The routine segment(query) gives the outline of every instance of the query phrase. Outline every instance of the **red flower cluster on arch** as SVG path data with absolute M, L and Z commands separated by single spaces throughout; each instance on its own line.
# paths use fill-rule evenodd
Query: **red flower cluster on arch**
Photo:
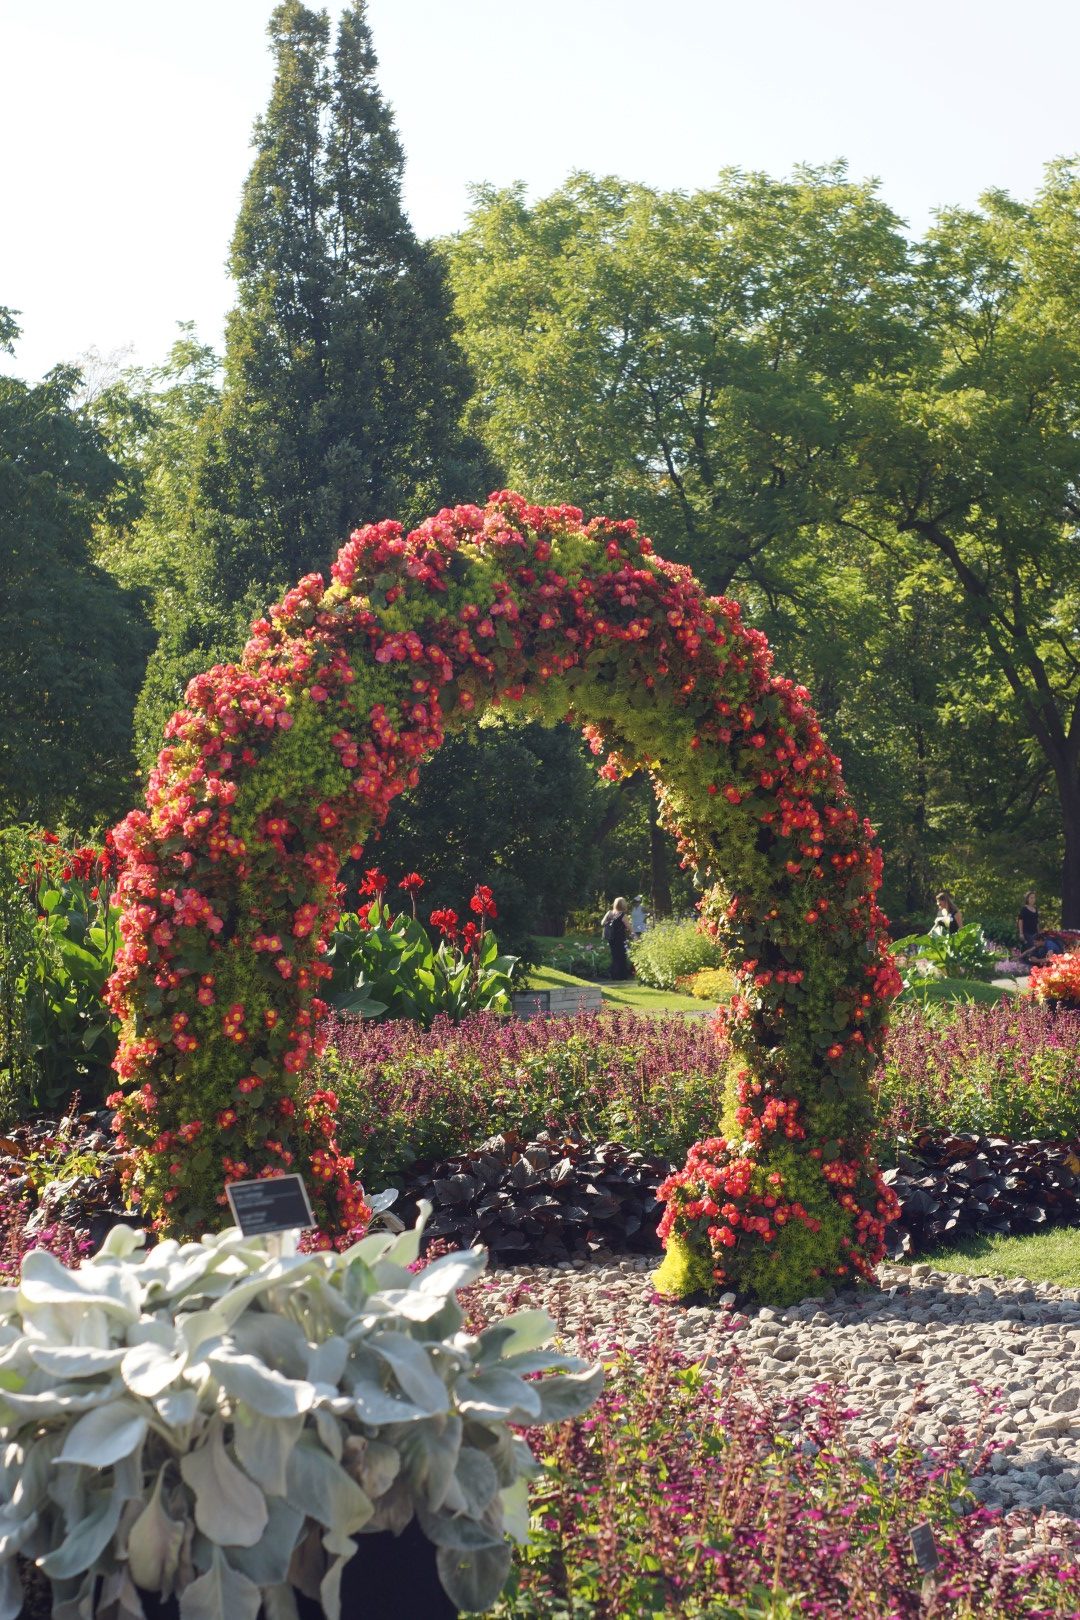
M 309 574 L 255 625 L 241 661 L 195 678 L 169 728 L 146 802 L 117 828 L 122 941 L 109 998 L 122 1023 L 118 1128 L 133 1151 L 132 1193 L 162 1229 L 196 1233 L 221 1215 L 225 1181 L 298 1169 L 310 1177 L 324 1241 L 342 1241 L 367 1213 L 351 1162 L 334 1143 L 334 1098 L 307 1078 L 322 1038 L 324 957 L 340 906 L 339 866 L 364 843 L 446 733 L 487 707 L 515 702 L 541 718 L 581 725 L 607 777 L 644 766 L 654 776 L 664 817 L 702 885 L 702 919 L 730 948 L 739 990 L 726 1014 L 734 1055 L 722 1135 L 698 1146 L 666 1189 L 667 1286 L 732 1286 L 779 1299 L 807 1290 L 816 1275 L 870 1271 L 892 1208 L 869 1156 L 868 1077 L 897 981 L 876 900 L 881 864 L 869 827 L 854 811 L 804 689 L 774 674 L 764 636 L 743 624 L 738 603 L 706 595 L 687 569 L 660 559 L 632 521 L 584 520 L 575 507 L 537 507 L 506 491 L 486 504 L 443 510 L 408 535 L 393 521 L 360 528 L 342 548 L 327 581 Z M 472 906 L 481 920 L 491 897 L 478 890 Z

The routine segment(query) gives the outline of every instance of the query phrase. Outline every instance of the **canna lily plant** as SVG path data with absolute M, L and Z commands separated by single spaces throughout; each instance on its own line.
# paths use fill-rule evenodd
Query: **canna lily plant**
M 483 1611 L 494 1602 L 510 1571 L 510 1538 L 524 1540 L 528 1523 L 526 1479 L 535 1467 L 526 1442 L 511 1428 L 559 1421 L 585 1411 L 600 1391 L 603 1370 L 546 1348 L 554 1325 L 540 1310 L 521 1311 L 471 1335 L 455 1292 L 485 1268 L 483 1251 L 450 1254 L 413 1274 L 426 1207 L 419 1226 L 400 1235 L 370 1234 L 347 1250 L 280 1256 L 234 1229 L 183 1244 L 169 1240 L 144 1253 L 141 1233 L 117 1226 L 96 1257 L 72 1271 L 41 1249 L 26 1256 L 19 1285 L 0 1292 L 0 1620 L 16 1620 L 24 1600 L 16 1556 L 35 1563 L 52 1584 L 56 1620 L 141 1620 L 143 1592 L 178 1597 L 181 1620 L 257 1620 L 295 1620 L 298 1588 L 338 1620 L 342 1571 L 365 1533 L 402 1530 L 414 1517 L 435 1548 L 440 1581 L 458 1608 Z
M 457 913 L 448 907 L 431 911 L 430 924 L 441 937 L 437 947 L 416 914 L 416 894 L 425 881 L 417 872 L 406 875 L 398 886 L 409 891 L 413 914 L 401 910 L 395 917 L 383 897 L 388 881 L 378 869 L 368 870 L 360 894 L 375 896 L 366 910 L 342 915 L 324 956 L 332 971 L 326 996 L 332 1010 L 374 1022 L 382 1018 L 407 1019 L 427 1029 L 440 1014 L 457 1022 L 470 1013 L 509 1011 L 512 974 L 518 958 L 500 953 L 497 939 L 486 924 L 497 915 L 491 888 L 478 884 L 468 905 L 478 920 L 461 923 Z

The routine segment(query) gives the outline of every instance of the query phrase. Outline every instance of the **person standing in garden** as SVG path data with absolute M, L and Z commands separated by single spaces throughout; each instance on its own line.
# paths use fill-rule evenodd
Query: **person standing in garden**
M 1060 948 L 1056 941 L 1041 938 L 1036 890 L 1028 890 L 1024 896 L 1017 918 L 1017 930 L 1021 943 L 1020 960 L 1031 963 L 1043 960 L 1046 956 L 1058 953 Z
M 963 914 L 958 908 L 949 891 L 943 890 L 936 894 L 935 901 L 938 909 L 932 929 L 932 933 L 941 933 L 956 934 L 963 925 Z
M 632 937 L 636 940 L 642 937 L 647 925 L 647 917 L 642 894 L 635 898 L 630 915 Z
M 624 897 L 616 897 L 602 920 L 602 936 L 609 948 L 611 960 L 611 978 L 616 981 L 630 977 L 630 966 L 627 951 L 630 930 L 627 916 L 628 904 Z

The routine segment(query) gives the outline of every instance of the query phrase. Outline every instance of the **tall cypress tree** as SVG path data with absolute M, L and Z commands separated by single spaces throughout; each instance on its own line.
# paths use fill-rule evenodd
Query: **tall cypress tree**
M 269 22 L 277 68 L 270 103 L 255 129 L 256 154 L 243 195 L 230 257 L 239 297 L 228 322 L 223 397 L 207 436 L 195 507 L 225 599 L 237 600 L 249 586 L 273 587 L 326 564 L 337 545 L 357 523 L 390 514 L 412 519 L 434 504 L 485 494 L 489 468 L 458 427 L 469 390 L 469 372 L 455 340 L 451 300 L 440 261 L 416 237 L 401 206 L 403 153 L 390 110 L 381 96 L 364 0 L 356 0 L 342 17 L 332 58 L 329 18 L 294 0 L 283 0 Z

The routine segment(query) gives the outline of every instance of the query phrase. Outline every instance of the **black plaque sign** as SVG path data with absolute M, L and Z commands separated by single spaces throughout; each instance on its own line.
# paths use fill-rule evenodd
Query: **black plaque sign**
M 225 1189 L 236 1224 L 244 1236 L 255 1236 L 296 1229 L 308 1229 L 316 1225 L 303 1179 L 297 1173 L 279 1177 L 233 1182 Z
M 932 1575 L 939 1566 L 939 1556 L 931 1526 L 926 1522 L 913 1528 L 910 1533 L 910 1541 L 918 1569 L 924 1575 Z

